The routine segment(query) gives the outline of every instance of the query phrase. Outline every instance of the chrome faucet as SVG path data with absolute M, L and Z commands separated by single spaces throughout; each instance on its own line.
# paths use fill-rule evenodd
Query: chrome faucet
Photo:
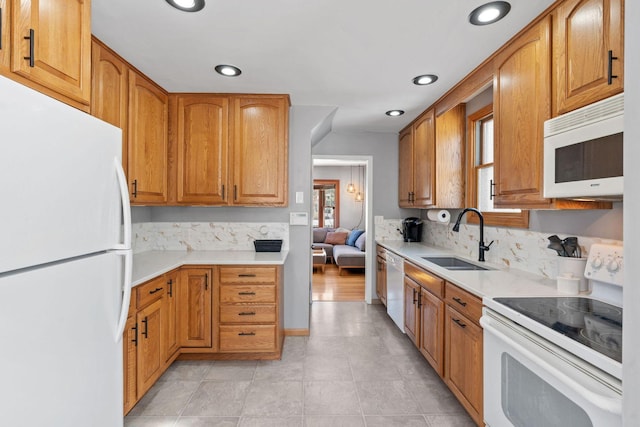
M 484 226 L 483 215 L 478 209 L 474 208 L 465 208 L 459 215 L 454 225 L 452 230 L 455 232 L 459 232 L 460 224 L 462 218 L 465 213 L 470 211 L 474 212 L 478 215 L 479 219 L 480 236 L 479 237 L 479 261 L 484 262 L 485 260 L 484 256 L 484 252 L 489 251 L 490 247 L 495 241 L 491 241 L 488 245 L 485 246 L 484 241 Z

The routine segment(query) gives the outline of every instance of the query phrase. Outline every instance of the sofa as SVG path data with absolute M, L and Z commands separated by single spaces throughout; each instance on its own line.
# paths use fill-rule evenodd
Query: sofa
M 365 255 L 366 233 L 364 230 L 355 230 L 324 228 L 313 228 L 313 248 L 321 248 L 325 250 L 328 260 L 333 262 L 338 266 L 340 276 L 343 269 L 357 268 L 361 269 L 365 268 Z

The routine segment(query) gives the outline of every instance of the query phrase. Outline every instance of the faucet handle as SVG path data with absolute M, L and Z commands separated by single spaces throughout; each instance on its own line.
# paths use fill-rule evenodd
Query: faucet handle
M 483 249 L 484 251 L 488 251 L 490 250 L 490 246 L 494 243 L 494 240 L 493 240 L 487 245 L 483 245 Z

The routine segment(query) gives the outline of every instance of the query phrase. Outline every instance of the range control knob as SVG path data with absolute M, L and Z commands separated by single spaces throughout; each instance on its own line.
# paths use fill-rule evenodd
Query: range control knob
M 612 259 L 607 265 L 607 270 L 612 273 L 617 272 L 620 268 L 620 263 L 618 259 Z
M 596 256 L 592 261 L 591 264 L 593 268 L 598 269 L 602 267 L 603 261 L 601 257 L 600 256 Z

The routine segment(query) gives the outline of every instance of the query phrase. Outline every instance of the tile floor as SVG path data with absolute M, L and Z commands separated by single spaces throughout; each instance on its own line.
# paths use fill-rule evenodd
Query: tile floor
M 174 363 L 124 420 L 126 427 L 150 426 L 207 427 L 248 426 L 309 427 L 394 426 L 471 427 L 475 425 L 448 389 L 423 358 L 406 336 L 402 334 L 387 315 L 382 305 L 367 305 L 362 302 L 314 302 L 311 311 L 311 337 L 286 337 L 281 361 L 178 361 Z

